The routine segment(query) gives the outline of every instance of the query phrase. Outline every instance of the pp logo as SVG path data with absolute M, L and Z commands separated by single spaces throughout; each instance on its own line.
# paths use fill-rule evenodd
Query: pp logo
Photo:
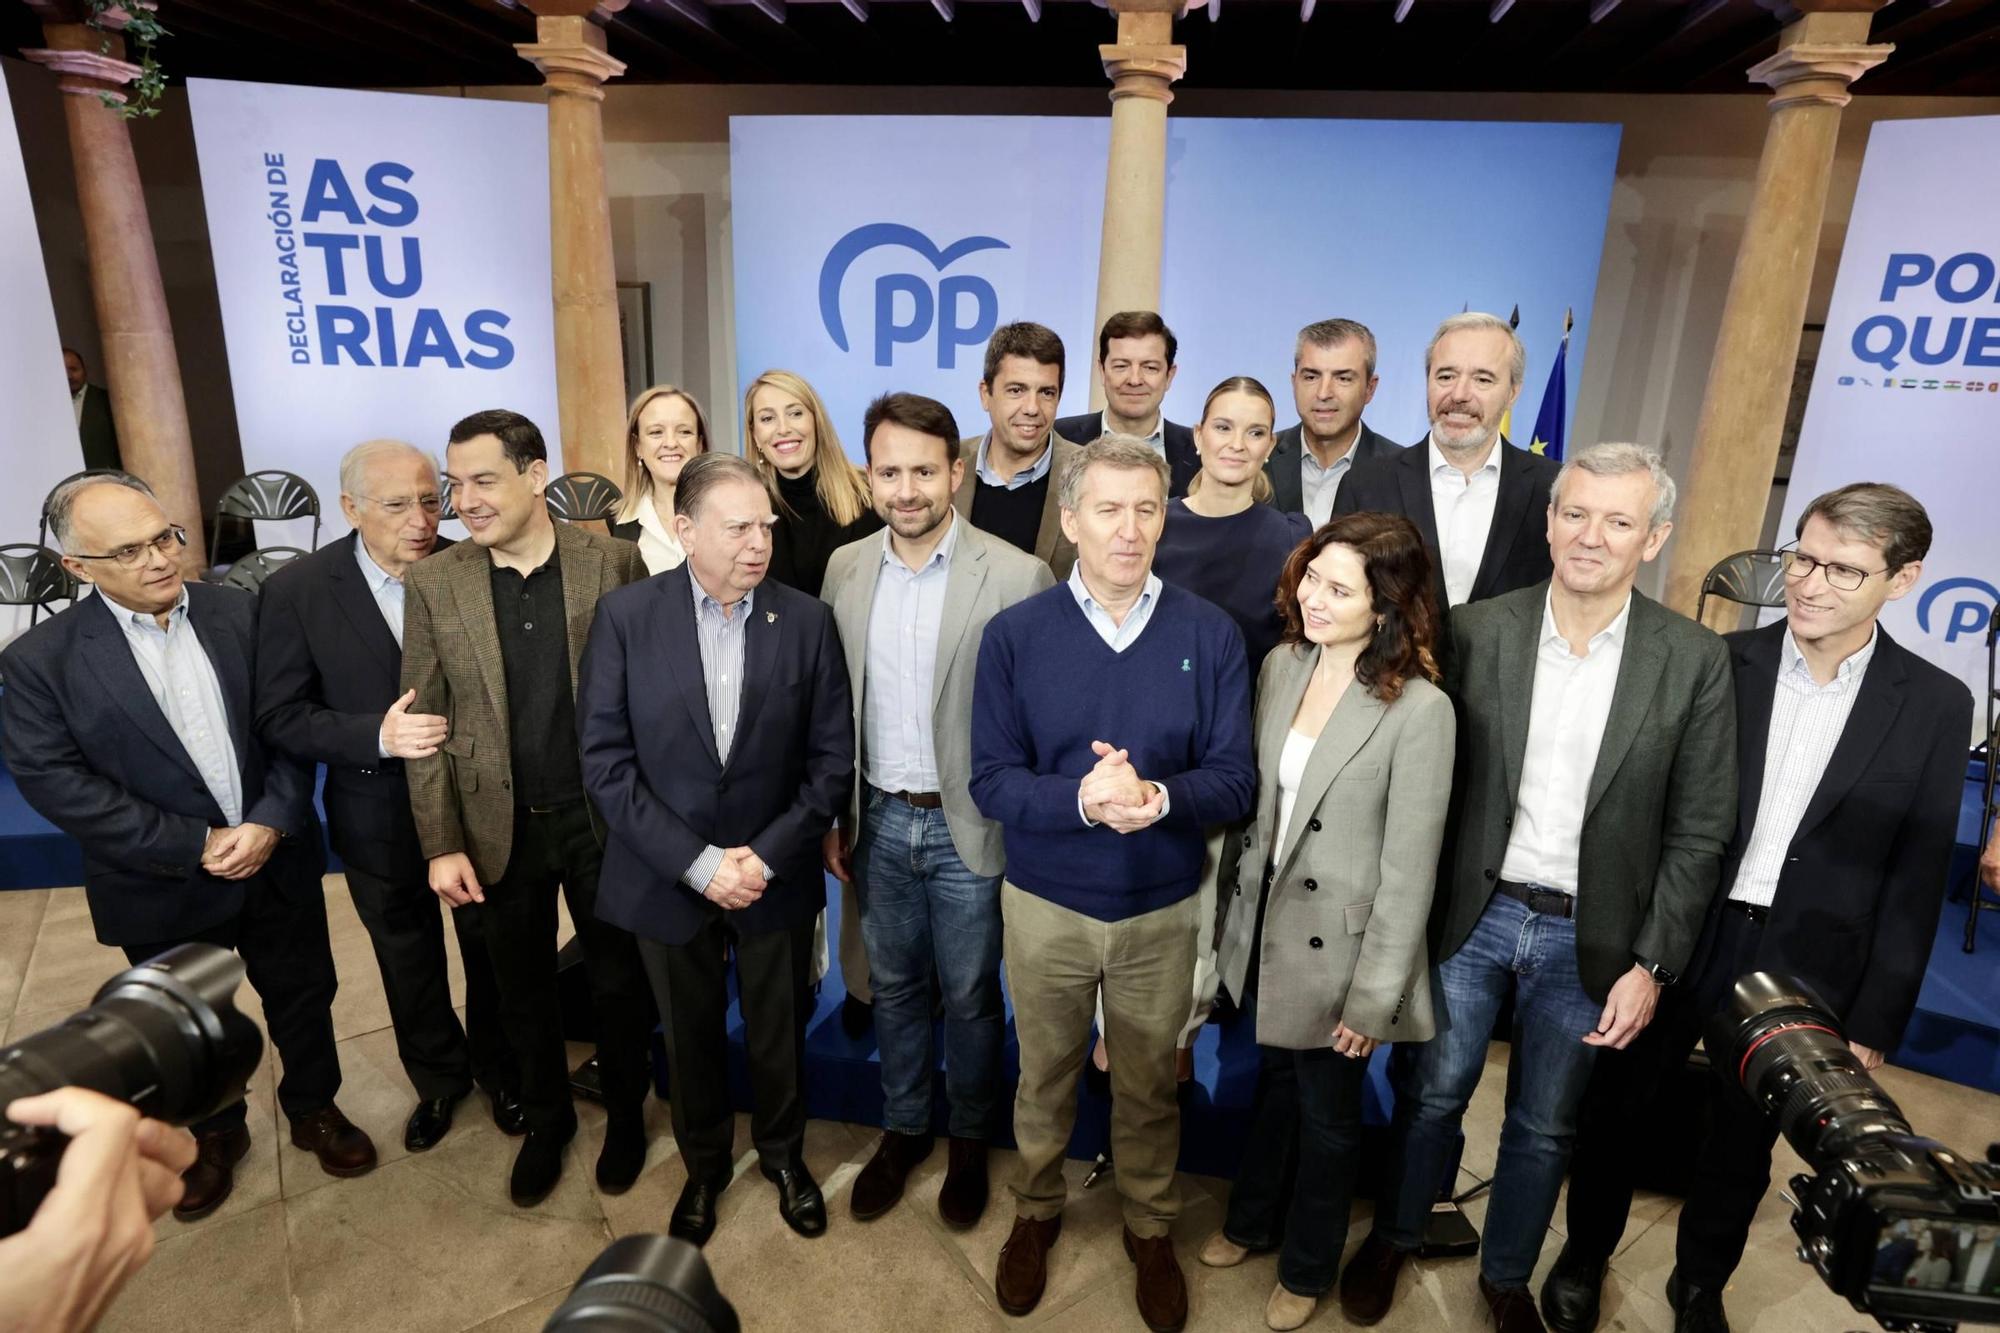
M 958 348 L 983 345 L 998 322 L 998 297 L 991 283 L 975 275 L 958 274 L 936 278 L 934 293 L 929 275 L 891 272 L 878 277 L 875 284 L 873 360 L 877 366 L 892 366 L 896 345 L 916 343 L 936 328 L 936 363 L 939 369 L 953 369 Z M 834 344 L 845 353 L 850 348 L 841 313 L 841 288 L 848 269 L 863 253 L 879 247 L 900 246 L 922 255 L 939 275 L 965 256 L 984 250 L 1009 248 L 1006 243 L 990 236 L 971 236 L 940 248 L 921 232 L 901 224 L 881 222 L 863 225 L 847 233 L 829 251 L 819 275 L 819 301 L 823 323 Z M 899 318 L 899 297 L 907 298 L 907 318 Z
M 1919 628 L 1924 633 L 1940 632 L 1948 645 L 1964 634 L 1980 634 L 1989 625 L 1996 603 L 2000 603 L 2000 590 L 1983 580 L 1969 577 L 1955 577 L 1941 580 L 1926 590 L 1917 603 L 1916 616 Z M 1932 630 L 1931 619 L 1934 604 L 1949 594 L 1969 594 L 1951 602 L 1948 616 L 1942 620 L 1936 632 Z

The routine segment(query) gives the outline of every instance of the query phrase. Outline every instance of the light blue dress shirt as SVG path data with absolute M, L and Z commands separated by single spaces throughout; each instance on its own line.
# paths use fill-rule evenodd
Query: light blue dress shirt
M 886 792 L 934 793 L 940 789 L 932 726 L 932 699 L 939 639 L 950 563 L 958 534 L 958 519 L 951 515 L 946 533 L 921 569 L 913 571 L 894 550 L 891 531 L 885 529 L 867 632 L 862 719 L 866 741 L 864 779 Z
M 1138 600 L 1128 611 L 1122 623 L 1117 622 L 1090 594 L 1083 578 L 1081 561 L 1072 568 L 1067 585 L 1091 627 L 1112 651 L 1121 653 L 1137 640 L 1149 622 L 1164 584 L 1157 575 L 1149 573 Z M 1164 796 L 1159 818 L 1169 813 L 1170 797 L 1162 783 L 1151 782 Z M 1078 812 L 1085 824 L 1093 827 L 1097 824 L 1085 814 L 1083 800 L 1079 792 Z
M 188 593 L 184 586 L 178 603 L 169 614 L 167 628 L 163 630 L 151 614 L 132 611 L 106 599 L 115 614 L 150 693 L 189 756 L 230 828 L 242 823 L 242 783 L 224 698 L 213 666 L 188 619 Z
M 1156 425 L 1150 434 L 1142 437 L 1127 435 L 1127 438 L 1139 439 L 1151 447 L 1164 461 L 1167 457 L 1164 430 L 1166 423 L 1162 409 L 1156 420 Z M 1108 421 L 1108 413 L 1100 410 L 1100 423 L 1099 436 L 1127 434 L 1112 429 Z
M 404 603 L 404 586 L 402 580 L 387 573 L 369 555 L 364 541 L 357 534 L 354 546 L 357 565 L 373 599 L 381 612 L 399 648 L 403 641 Z
M 1003 481 L 987 464 L 988 450 L 992 434 L 990 430 L 981 440 L 975 460 L 975 470 L 978 481 L 987 485 L 1009 490 L 1017 489 L 1036 482 L 1049 473 L 1055 451 L 1053 447 L 1055 436 L 1051 429 L 1047 446 L 1037 461 L 1029 467 L 1019 471 L 1011 478 Z
M 742 695 L 747 625 L 753 609 L 755 589 L 745 594 L 725 616 L 723 605 L 707 593 L 690 571 L 697 635 L 709 712 L 718 758 L 726 767 L 731 753 Z M 683 875 L 683 883 L 703 893 L 723 862 L 724 849 L 713 844 L 706 846 Z

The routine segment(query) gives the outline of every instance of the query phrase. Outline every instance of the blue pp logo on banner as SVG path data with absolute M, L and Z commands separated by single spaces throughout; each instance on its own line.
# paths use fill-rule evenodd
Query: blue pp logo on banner
M 1996 603 L 2000 603 L 2000 589 L 1981 579 L 1969 577 L 1956 577 L 1940 580 L 1925 591 L 1916 606 L 1916 618 L 1920 630 L 1925 633 L 1941 633 L 1947 644 L 1966 634 L 1980 634 L 1987 628 Z M 1933 604 L 1949 593 L 1973 593 L 1976 597 L 1962 597 L 1951 603 L 1949 613 L 1934 632 L 1931 623 Z
M 929 275 L 893 271 L 876 278 L 873 308 L 873 360 L 877 366 L 892 366 L 897 345 L 918 343 L 935 328 L 937 368 L 954 369 L 957 349 L 983 345 L 998 322 L 998 298 L 992 283 L 977 275 L 961 274 L 937 277 L 934 288 Z M 988 249 L 1009 249 L 1007 243 L 991 236 L 971 236 L 940 248 L 928 236 L 906 225 L 880 222 L 854 228 L 833 245 L 823 263 L 819 280 L 819 302 L 823 322 L 833 343 L 843 352 L 851 350 L 841 311 L 841 290 L 848 270 L 863 253 L 886 245 L 907 248 L 926 258 L 937 275 L 968 255 Z

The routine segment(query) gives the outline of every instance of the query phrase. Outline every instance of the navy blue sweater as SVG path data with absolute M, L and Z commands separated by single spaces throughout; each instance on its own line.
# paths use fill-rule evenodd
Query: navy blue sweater
M 1060 584 L 995 615 L 984 631 L 975 681 L 970 792 L 981 813 L 1003 825 L 1008 880 L 1029 893 L 1103 921 L 1123 920 L 1178 902 L 1199 890 L 1207 827 L 1237 820 L 1249 811 L 1255 791 L 1250 682 L 1241 632 L 1228 615 L 1196 595 L 1166 584 L 1145 630 L 1123 653 L 1112 652 L 1088 622 L 1068 585 Z M 1083 824 L 1077 805 L 1081 779 L 1096 765 L 1095 739 L 1126 750 L 1139 777 L 1167 788 L 1169 812 L 1153 826 L 1129 835 Z
M 1254 682 L 1265 656 L 1279 642 L 1283 627 L 1276 605 L 1276 590 L 1286 562 L 1295 548 L 1312 534 L 1311 523 L 1303 514 L 1283 512 L 1268 504 L 1254 503 L 1238 514 L 1220 518 L 1203 517 L 1188 508 L 1184 498 L 1170 501 L 1153 571 L 1164 581 L 1192 591 L 1231 614 L 1245 637 L 1250 672 Z

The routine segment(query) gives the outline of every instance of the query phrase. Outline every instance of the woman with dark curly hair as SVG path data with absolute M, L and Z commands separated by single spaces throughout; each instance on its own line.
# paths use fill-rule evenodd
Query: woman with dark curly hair
M 1299 1328 L 1337 1279 L 1353 1190 L 1368 1059 L 1379 1044 L 1429 1039 L 1433 1032 L 1425 932 L 1453 775 L 1454 707 L 1434 683 L 1437 622 L 1430 561 L 1416 526 L 1401 516 L 1366 513 L 1336 517 L 1301 544 L 1285 564 L 1276 599 L 1284 633 L 1260 672 L 1255 714 L 1259 789 L 1217 955 L 1222 983 L 1253 1017 L 1262 1058 L 1252 1130 L 1222 1229 L 1206 1241 L 1199 1259 L 1218 1268 L 1283 1245 L 1266 1321 L 1273 1330 Z

